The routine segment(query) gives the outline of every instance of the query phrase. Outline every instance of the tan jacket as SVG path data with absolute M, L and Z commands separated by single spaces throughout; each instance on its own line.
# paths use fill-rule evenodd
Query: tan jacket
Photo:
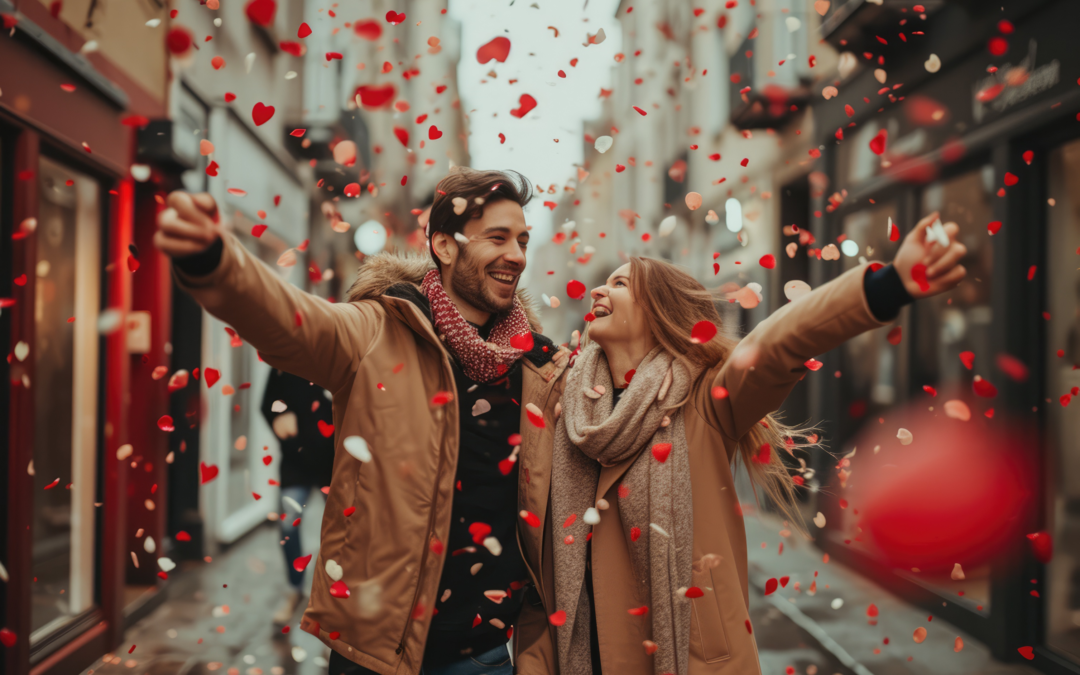
M 270 365 L 300 376 L 332 392 L 335 447 L 333 476 L 326 504 L 310 599 L 301 626 L 345 657 L 383 675 L 416 675 L 419 671 L 439 583 L 449 531 L 459 437 L 458 404 L 432 405 L 437 392 L 456 392 L 449 357 L 424 310 L 397 291 L 416 288 L 431 264 L 426 258 L 382 255 L 370 259 L 361 269 L 345 303 L 331 303 L 289 285 L 227 233 L 222 262 L 211 275 L 190 279 L 174 267 L 176 282 L 213 315 L 230 324 Z M 549 489 L 554 408 L 561 395 L 567 352 L 551 347 L 552 357 L 540 366 L 523 357 L 519 504 L 539 517 L 542 527 L 534 528 L 519 520 L 519 543 L 502 542 L 503 546 L 520 545 L 534 582 L 540 590 L 538 564 Z M 550 674 L 553 650 L 544 607 L 526 602 L 514 636 L 518 673 Z M 343 439 L 356 435 L 367 441 L 373 460 L 360 462 L 344 450 Z M 524 407 L 531 402 L 544 411 L 544 429 L 529 422 Z M 349 590 L 349 599 L 330 595 L 336 572 Z
M 754 368 L 741 367 L 730 358 L 706 373 L 684 408 L 693 497 L 694 528 L 693 557 L 696 564 L 708 553 L 720 556 L 719 566 L 693 573 L 693 584 L 704 591 L 704 596 L 693 600 L 690 642 L 690 675 L 742 675 L 761 672 L 748 611 L 747 542 L 731 468 L 738 440 L 767 414 L 776 410 L 807 371 L 804 361 L 834 348 L 858 334 L 889 323 L 876 320 L 869 311 L 862 284 L 869 262 L 854 269 L 773 313 L 740 342 L 738 350 L 753 346 L 760 350 Z M 652 657 L 647 655 L 642 643 L 651 638 L 649 616 L 631 616 L 626 610 L 650 604 L 648 594 L 635 587 L 628 546 L 619 517 L 618 483 L 634 458 L 601 470 L 596 498 L 606 498 L 610 506 L 592 532 L 592 568 L 598 632 L 603 672 L 621 675 L 653 675 Z M 729 391 L 726 398 L 712 399 L 711 389 L 721 385 Z M 544 587 L 549 608 L 555 604 L 551 583 Z M 545 574 L 551 574 L 551 550 L 545 551 Z

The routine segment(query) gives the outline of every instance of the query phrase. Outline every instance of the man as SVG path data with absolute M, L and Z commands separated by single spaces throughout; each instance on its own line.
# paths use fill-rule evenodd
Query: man
M 173 192 L 160 217 L 154 244 L 174 259 L 174 277 L 207 311 L 232 325 L 271 364 L 332 391 L 336 451 L 310 599 L 301 626 L 332 648 L 331 675 L 361 673 L 447 675 L 462 673 L 554 673 L 553 639 L 540 598 L 547 575 L 539 569 L 548 504 L 554 423 L 568 355 L 542 336 L 517 283 L 524 268 L 529 235 L 522 208 L 532 196 L 527 180 L 500 172 L 459 169 L 438 185 L 427 228 L 433 264 L 424 257 L 379 254 L 363 265 L 345 303 L 333 304 L 288 285 L 220 228 L 215 202 L 208 196 Z M 515 654 L 511 667 L 506 642 L 512 634 Z
M 280 457 L 279 468 L 281 528 L 286 568 L 291 589 L 272 616 L 273 625 L 280 628 L 289 623 L 303 595 L 304 566 L 295 562 L 303 555 L 299 529 L 300 512 L 312 492 L 331 483 L 334 454 L 332 431 L 333 417 L 330 403 L 323 389 L 301 378 L 281 370 L 273 369 L 268 377 L 260 410 L 280 442 Z

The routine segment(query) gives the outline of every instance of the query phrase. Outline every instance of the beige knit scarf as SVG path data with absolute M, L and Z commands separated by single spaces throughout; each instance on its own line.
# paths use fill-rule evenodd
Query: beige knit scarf
M 669 407 L 687 397 L 694 375 L 660 346 L 643 359 L 617 406 L 613 406 L 613 382 L 606 356 L 595 342 L 581 351 L 568 377 L 555 436 L 552 478 L 552 527 L 556 528 L 554 559 L 556 610 L 566 611 L 566 623 L 557 629 L 557 650 L 561 675 L 590 675 L 590 612 L 583 579 L 586 572 L 586 536 L 592 528 L 584 519 L 587 510 L 596 505 L 600 464 L 611 465 L 637 457 L 622 479 L 629 495 L 619 500 L 619 512 L 638 587 L 649 591 L 648 612 L 641 620 L 651 622 L 651 639 L 659 646 L 653 657 L 655 674 L 688 674 L 691 603 L 676 592 L 692 585 L 693 516 L 689 462 L 682 411 Z M 631 528 L 640 528 L 640 537 L 632 542 Z M 573 545 L 561 543 L 567 534 L 575 536 Z M 568 528 L 562 526 L 573 513 L 577 519 Z M 633 597 L 634 589 L 627 588 L 626 598 Z M 604 392 L 596 399 L 596 387 Z

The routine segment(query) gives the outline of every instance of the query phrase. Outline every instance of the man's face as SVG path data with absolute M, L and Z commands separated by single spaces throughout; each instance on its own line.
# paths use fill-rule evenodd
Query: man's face
M 500 200 L 486 207 L 482 217 L 468 222 L 461 233 L 468 241 L 467 245 L 456 241 L 456 254 L 448 269 L 444 269 L 444 279 L 449 274 L 452 291 L 457 297 L 483 312 L 494 314 L 511 310 L 519 279 L 526 266 L 525 254 L 529 237 L 522 208 L 514 201 Z

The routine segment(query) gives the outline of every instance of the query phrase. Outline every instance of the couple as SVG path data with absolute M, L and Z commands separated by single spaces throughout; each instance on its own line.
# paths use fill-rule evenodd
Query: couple
M 300 626 L 331 647 L 330 675 L 369 673 L 413 675 L 634 673 L 760 673 L 748 611 L 746 542 L 730 467 L 738 455 L 756 483 L 783 504 L 789 504 L 794 485 L 776 452 L 805 439 L 770 416 L 805 373 L 807 360 L 894 319 L 904 303 L 948 290 L 963 280 L 964 245 L 925 239 L 936 213 L 922 220 L 904 240 L 892 265 L 865 263 L 774 313 L 739 343 L 719 335 L 704 344 L 691 343 L 690 330 L 698 321 L 720 322 L 711 293 L 679 268 L 656 259 L 632 258 L 591 293 L 594 319 L 570 368 L 571 354 L 544 336 L 517 286 L 529 238 L 522 208 L 532 196 L 527 180 L 502 172 L 459 169 L 440 181 L 427 226 L 432 259 L 380 254 L 363 265 L 345 303 L 330 303 L 287 284 L 222 229 L 210 196 L 172 193 L 159 219 L 156 246 L 173 258 L 175 278 L 207 311 L 233 326 L 272 365 L 332 391 L 337 447 L 310 600 Z

